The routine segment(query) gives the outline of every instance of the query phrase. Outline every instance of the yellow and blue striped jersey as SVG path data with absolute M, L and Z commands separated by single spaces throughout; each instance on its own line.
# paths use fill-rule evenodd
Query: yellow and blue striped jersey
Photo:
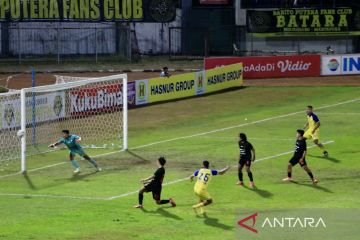
M 197 181 L 195 185 L 194 189 L 202 190 L 206 190 L 213 176 L 218 174 L 218 171 L 205 168 L 202 168 L 194 172 L 194 176 L 197 177 Z
M 307 117 L 309 129 L 312 130 L 315 128 L 317 123 L 320 122 L 320 121 L 317 115 L 313 113 L 312 113 L 307 116 Z

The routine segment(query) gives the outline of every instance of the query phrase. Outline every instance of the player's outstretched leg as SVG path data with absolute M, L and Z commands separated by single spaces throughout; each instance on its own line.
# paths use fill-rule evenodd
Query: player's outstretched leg
M 250 169 L 250 166 L 246 166 L 246 170 L 250 181 L 250 188 L 254 188 L 255 184 L 254 186 L 253 175 Z
M 238 180 L 237 185 L 242 186 L 244 185 L 243 180 L 243 174 L 242 170 L 244 165 L 240 164 L 238 166 L 238 176 L 239 182 Z
M 170 199 L 162 200 L 156 200 L 156 203 L 159 205 L 167 204 L 169 203 L 173 206 L 171 207 L 176 207 L 176 204 L 174 199 L 172 198 L 168 198 Z
M 314 142 L 314 144 L 318 146 L 323 152 L 323 156 L 325 157 L 329 157 L 327 156 L 329 155 L 324 146 L 322 143 L 320 143 L 318 139 L 315 139 Z
M 78 163 L 74 158 L 74 155 L 70 153 L 69 157 L 71 164 L 74 168 L 75 169 L 74 172 L 75 174 L 80 173 L 80 167 Z
M 139 190 L 138 199 L 138 205 L 135 205 L 134 208 L 143 208 L 143 200 L 144 196 L 143 195 L 145 191 L 146 193 L 146 189 L 144 188 L 143 188 Z
M 102 169 L 98 167 L 98 165 L 95 159 L 91 158 L 90 158 L 86 153 L 83 157 L 89 162 L 96 168 L 96 171 L 102 171 Z
M 311 171 L 307 166 L 308 165 L 306 165 L 302 167 L 308 174 L 311 179 L 313 183 L 313 184 L 317 184 L 318 182 L 318 180 L 314 177 L 312 172 Z
M 285 182 L 289 182 L 293 180 L 292 177 L 292 164 L 290 163 L 288 163 L 287 177 L 282 180 Z

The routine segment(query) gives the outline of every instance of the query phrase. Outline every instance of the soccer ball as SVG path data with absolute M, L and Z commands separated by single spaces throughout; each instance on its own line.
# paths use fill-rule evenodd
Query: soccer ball
M 20 139 L 21 138 L 25 135 L 25 132 L 22 130 L 18 130 L 20 131 L 17 131 L 17 135 Z

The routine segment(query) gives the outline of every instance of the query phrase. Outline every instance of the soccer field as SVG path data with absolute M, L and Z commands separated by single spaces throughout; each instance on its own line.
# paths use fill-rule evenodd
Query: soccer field
M 0 173 L 0 239 L 182 239 L 237 239 L 237 209 L 245 208 L 358 208 L 360 203 L 360 139 L 360 87 L 248 87 L 223 93 L 150 106 L 129 111 L 129 151 L 104 154 L 106 150 L 92 149 L 87 152 L 95 157 L 105 171 L 96 174 L 87 162 L 80 161 L 83 171 L 79 176 L 73 176 L 66 150 L 29 157 L 28 162 L 29 172 L 26 177 L 15 173 L 20 169 L 12 163 Z M 322 123 L 320 137 L 330 154 L 330 158 L 323 158 L 320 150 L 308 140 L 308 165 L 320 182 L 316 187 L 312 185 L 306 173 L 298 166 L 294 167 L 293 176 L 297 183 L 284 183 L 280 180 L 286 176 L 287 163 L 294 147 L 296 129 L 303 127 L 306 121 L 305 106 L 312 104 Z M 193 192 L 194 182 L 184 179 L 201 166 L 203 159 L 209 160 L 213 168 L 220 169 L 227 165 L 232 167 L 228 173 L 213 178 L 209 191 L 215 203 L 206 208 L 207 215 L 195 215 L 191 206 L 198 201 Z M 137 191 L 141 186 L 138 180 L 151 175 L 156 168 L 156 159 L 163 154 L 167 159 L 165 181 L 162 197 L 175 197 L 178 207 L 156 206 L 150 194 L 145 194 L 143 210 L 131 208 L 137 201 Z M 257 160 L 252 168 L 257 189 L 236 186 L 238 154 L 237 136 L 239 132 L 245 132 L 256 150 Z M 244 174 L 245 185 L 248 185 L 248 177 Z

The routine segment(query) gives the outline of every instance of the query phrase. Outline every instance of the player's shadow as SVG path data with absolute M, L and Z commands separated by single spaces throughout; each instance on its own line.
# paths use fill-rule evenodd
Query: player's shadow
M 137 154 L 130 150 L 127 150 L 127 153 L 141 161 L 138 162 L 141 163 L 148 163 L 151 161 L 147 159 L 146 159 L 143 157 Z
M 204 219 L 204 223 L 209 226 L 221 229 L 226 231 L 230 231 L 234 229 L 234 227 L 226 225 L 218 221 L 220 220 L 216 218 L 212 218 L 207 215 L 207 213 L 205 213 L 202 215 Z M 202 217 L 198 215 L 197 215 L 197 217 Z
M 313 158 L 317 158 L 330 161 L 335 163 L 339 163 L 342 162 L 338 159 L 333 157 L 326 157 L 320 156 L 310 155 L 311 154 L 307 155 Z
M 74 182 L 82 180 L 83 181 L 90 181 L 85 178 L 87 178 L 93 175 L 98 174 L 104 174 L 103 172 L 99 173 L 94 171 L 95 172 L 91 172 L 83 174 L 81 173 L 76 175 L 72 175 L 69 179 L 69 177 L 63 178 L 57 178 L 52 180 L 52 183 L 47 184 L 40 186 L 42 187 L 37 187 L 37 190 L 44 189 L 46 189 L 68 184 L 70 182 Z
M 320 179 L 323 181 L 329 182 L 331 181 L 335 181 L 337 182 L 343 180 L 347 180 L 351 179 L 352 180 L 356 179 L 360 179 L 360 175 L 351 175 L 353 176 L 339 177 L 324 177 Z
M 80 181 L 80 180 L 83 181 L 89 181 L 85 178 L 87 178 L 93 175 L 99 173 L 95 171 L 92 171 L 94 172 L 90 172 L 85 174 L 75 174 L 69 179 L 71 182 Z
M 258 188 L 259 187 L 254 186 L 254 188 L 250 188 L 250 187 L 244 185 L 243 187 L 248 190 L 252 191 L 256 193 L 260 196 L 264 198 L 270 198 L 274 195 L 272 193 L 266 190 Z
M 161 207 L 154 211 L 150 211 L 143 208 L 141 209 L 143 212 L 152 214 L 157 215 L 162 215 L 162 216 L 167 218 L 171 218 L 175 220 L 183 220 L 182 218 L 166 210 L 168 208 L 174 208 L 172 207 Z
M 23 176 L 26 181 L 26 182 L 30 188 L 30 189 L 35 190 L 37 190 L 37 188 L 34 184 L 30 177 L 27 173 L 24 173 Z
M 315 184 L 309 183 L 305 183 L 294 181 L 292 181 L 292 183 L 302 186 L 304 186 L 312 188 L 318 190 L 320 190 L 327 193 L 335 193 L 329 189 L 319 185 L 320 184 L 313 185 Z
M 74 182 L 82 180 L 83 181 L 90 181 L 85 178 L 87 178 L 96 174 L 102 174 L 102 175 L 106 174 L 110 174 L 108 171 L 100 172 L 93 171 L 88 173 L 83 174 L 81 173 L 76 175 L 72 175 L 69 179 L 69 177 L 63 178 L 59 178 L 51 179 L 52 182 L 47 184 L 43 182 L 39 184 L 35 185 L 33 181 L 28 173 L 25 173 L 22 175 L 30 189 L 35 190 L 39 190 L 51 188 L 67 184 L 70 182 Z

